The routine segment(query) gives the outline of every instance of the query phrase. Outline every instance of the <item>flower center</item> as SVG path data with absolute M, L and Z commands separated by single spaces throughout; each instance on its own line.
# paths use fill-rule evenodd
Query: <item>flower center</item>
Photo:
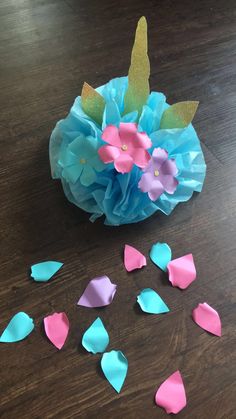
M 86 164 L 86 159 L 85 158 L 81 158 L 80 160 L 80 164 Z
M 157 177 L 159 176 L 159 171 L 157 170 L 154 171 L 154 176 Z
M 128 146 L 125 144 L 124 143 L 121 147 L 121 148 L 123 151 L 127 151 L 128 150 Z

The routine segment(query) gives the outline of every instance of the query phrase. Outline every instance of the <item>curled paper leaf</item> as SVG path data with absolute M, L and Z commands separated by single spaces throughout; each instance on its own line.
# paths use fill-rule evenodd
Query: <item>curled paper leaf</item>
M 94 89 L 89 84 L 85 82 L 82 89 L 81 96 L 81 102 L 82 108 L 87 115 L 98 123 L 98 125 L 102 125 L 103 115 L 103 114 L 105 107 L 105 101 L 103 97 Z
M 77 304 L 83 306 L 91 308 L 94 307 L 102 307 L 111 304 L 112 301 L 116 292 L 117 285 L 112 283 L 108 277 L 106 275 L 94 278 L 90 281 L 81 297 L 80 298 Z
M 37 264 L 32 265 L 31 268 L 31 277 L 37 282 L 46 282 L 50 279 L 51 279 L 54 274 L 63 266 L 63 263 L 55 261 L 47 261 L 45 262 L 41 262 Z
M 82 339 L 82 344 L 85 349 L 89 352 L 92 352 L 93 354 L 100 353 L 104 352 L 109 343 L 109 336 L 106 329 L 103 324 L 102 320 L 98 317 L 85 332 Z
M 158 314 L 170 312 L 168 307 L 159 295 L 153 289 L 147 288 L 141 291 L 140 295 L 138 295 L 137 300 L 138 303 L 143 311 L 147 313 L 154 314 Z
M 177 414 L 185 407 L 187 403 L 186 399 L 186 395 L 183 381 L 180 372 L 176 371 L 163 382 L 158 389 L 155 396 L 155 401 L 157 405 L 165 409 L 168 414 L 171 413 Z
M 199 102 L 197 101 L 187 101 L 183 102 L 179 102 L 175 104 L 170 106 L 169 108 L 164 111 L 161 119 L 160 126 L 161 129 L 165 129 L 184 128 L 188 126 L 192 121 L 196 112 Z
M 166 271 L 168 263 L 171 261 L 172 253 L 170 248 L 167 243 L 160 243 L 158 242 L 152 246 L 150 253 L 150 258 L 154 264 L 164 271 Z
M 10 321 L 0 337 L 0 342 L 9 343 L 17 342 L 22 340 L 30 334 L 34 328 L 34 324 L 33 319 L 28 316 L 25 312 L 18 312 L 18 313 L 14 315 Z
M 60 350 L 63 346 L 65 342 L 68 335 L 69 329 L 69 320 L 65 312 L 60 312 L 62 313 L 55 313 L 44 318 L 44 324 L 45 332 L 48 338 L 53 344 L 55 346 Z
M 143 268 L 141 267 L 146 266 L 147 262 L 146 263 L 146 258 L 143 254 L 133 247 L 129 245 L 126 244 L 125 246 L 124 255 L 124 263 L 125 267 L 128 272 L 133 271 L 133 270 Z
M 189 254 L 176 259 L 175 259 L 168 263 L 167 267 L 169 275 L 169 280 L 172 284 L 173 287 L 178 287 L 181 289 L 186 289 L 196 278 L 196 270 L 192 254 Z
M 124 114 L 134 111 L 138 111 L 139 116 L 141 114 L 143 106 L 144 106 L 148 98 L 150 90 L 149 87 L 150 65 L 147 50 L 148 50 L 147 31 L 147 23 L 144 16 L 140 18 L 137 26 L 134 43 L 131 55 L 131 63 L 128 74 L 128 88 L 125 95 L 124 102 Z
M 221 320 L 219 315 L 218 312 L 205 302 L 205 303 L 200 304 L 193 310 L 192 315 L 194 322 L 198 325 L 203 329 L 215 335 L 220 337 L 222 333 L 221 330 Z
M 101 360 L 101 367 L 104 374 L 107 379 L 115 390 L 119 393 L 124 383 L 127 374 L 128 368 L 128 361 L 124 355 L 121 351 L 112 350 L 111 352 L 104 353 Z

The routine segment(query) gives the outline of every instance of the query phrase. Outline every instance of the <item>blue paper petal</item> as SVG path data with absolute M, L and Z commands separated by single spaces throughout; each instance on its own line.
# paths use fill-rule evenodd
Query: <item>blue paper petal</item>
M 15 342 L 21 341 L 22 340 L 30 334 L 34 328 L 34 324 L 33 319 L 29 317 L 26 313 L 22 312 L 18 312 L 20 313 L 15 314 L 12 318 L 3 332 L 0 338 L 0 342 L 10 343 Z
M 105 376 L 115 390 L 119 393 L 124 383 L 127 374 L 128 368 L 128 361 L 124 355 L 121 351 L 112 350 L 111 352 L 104 353 L 101 360 L 101 367 Z
M 153 245 L 150 252 L 150 258 L 154 264 L 155 264 L 161 269 L 166 272 L 168 263 L 170 262 L 172 257 L 172 253 L 170 248 L 167 243 L 157 243 Z
M 170 312 L 168 307 L 159 295 L 153 289 L 147 288 L 141 291 L 140 295 L 138 295 L 137 300 L 138 303 L 143 311 L 147 313 L 154 314 L 158 314 Z
M 83 336 L 82 340 L 82 344 L 85 349 L 89 352 L 92 352 L 93 354 L 100 353 L 104 352 L 109 343 L 109 336 L 106 329 L 103 324 L 102 320 L 98 317 L 86 331 Z
M 63 263 L 54 261 L 47 261 L 45 262 L 41 262 L 37 264 L 35 264 L 31 266 L 31 276 L 35 281 L 40 282 L 45 282 L 49 280 L 63 265 Z

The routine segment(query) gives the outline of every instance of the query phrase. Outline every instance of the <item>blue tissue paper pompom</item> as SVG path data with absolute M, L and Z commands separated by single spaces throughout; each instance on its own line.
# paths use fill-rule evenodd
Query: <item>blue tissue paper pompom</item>
M 67 117 L 57 123 L 51 135 L 49 148 L 51 169 L 53 178 L 61 180 L 65 194 L 69 201 L 91 214 L 90 220 L 94 221 L 101 216 L 105 215 L 105 224 L 116 226 L 123 224 L 133 223 L 143 220 L 159 210 L 168 216 L 178 203 L 189 200 L 195 191 L 201 192 L 206 172 L 206 166 L 197 133 L 191 124 L 182 129 L 160 129 L 160 122 L 163 113 L 169 106 L 163 93 L 151 92 L 139 118 L 136 110 L 123 116 L 124 104 L 124 96 L 128 86 L 128 77 L 121 77 L 112 80 L 103 86 L 96 89 L 103 97 L 106 103 L 103 115 L 102 127 L 98 126 L 83 110 L 81 106 L 81 96 L 77 97 Z M 136 122 L 138 126 L 138 131 L 147 133 L 152 142 L 152 150 L 159 147 L 166 150 L 170 158 L 174 158 L 178 169 L 177 177 L 178 185 L 173 194 L 164 193 L 154 202 L 149 198 L 148 194 L 141 191 L 138 186 L 143 171 L 135 165 L 129 173 L 121 174 L 116 171 L 113 164 L 104 164 L 99 158 L 98 149 L 105 144 L 101 137 L 102 132 L 107 125 L 119 126 L 120 122 Z

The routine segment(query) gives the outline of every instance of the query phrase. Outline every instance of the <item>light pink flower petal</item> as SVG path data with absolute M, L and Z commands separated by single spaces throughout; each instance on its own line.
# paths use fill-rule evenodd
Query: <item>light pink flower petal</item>
M 141 148 L 135 148 L 132 153 L 133 160 L 136 165 L 141 168 L 145 168 L 147 165 L 151 157 L 150 155 L 145 149 Z
M 128 272 L 133 271 L 133 270 L 143 268 L 141 267 L 146 266 L 147 262 L 146 263 L 146 258 L 143 254 L 133 247 L 129 245 L 126 244 L 125 246 L 124 255 L 124 263 L 125 267 Z
M 153 174 L 149 172 L 147 172 L 143 174 L 138 184 L 138 186 L 142 191 L 143 192 L 148 192 L 151 188 L 154 181 L 153 178 Z
M 162 174 L 158 177 L 164 188 L 167 193 L 172 194 L 174 193 L 178 185 L 178 180 L 171 175 L 162 175 Z
M 121 144 L 125 144 L 127 145 L 132 144 L 133 146 L 134 141 L 137 131 L 137 124 L 135 123 L 123 123 L 121 122 L 119 126 L 119 132 Z
M 185 407 L 187 403 L 186 398 L 186 394 L 184 384 L 180 373 L 178 370 L 170 376 L 161 384 L 156 393 L 155 397 L 155 401 L 157 405 L 165 409 L 168 414 L 171 413 L 177 414 Z
M 145 132 L 137 132 L 134 144 L 137 147 L 139 147 L 147 149 L 151 147 L 152 146 L 152 142 L 151 140 Z
M 206 303 L 202 303 L 198 304 L 197 308 L 194 309 L 192 313 L 193 320 L 203 329 L 215 335 L 220 337 L 222 333 L 221 328 L 221 320 L 219 315 L 218 312 L 205 302 Z
M 133 166 L 133 159 L 130 155 L 126 153 L 122 153 L 114 162 L 115 169 L 119 172 L 122 173 L 127 173 L 131 171 Z
M 45 332 L 48 338 L 53 344 L 55 346 L 60 350 L 63 346 L 66 340 L 69 330 L 69 321 L 67 316 L 66 313 L 62 312 L 60 313 L 55 313 L 44 318 L 44 324 Z
M 119 134 L 119 131 L 117 127 L 113 125 L 108 125 L 104 130 L 102 134 L 102 139 L 106 142 L 114 146 L 119 147 L 121 146 L 121 142 Z
M 181 288 L 182 289 L 186 289 L 196 278 L 196 270 L 192 254 L 189 254 L 182 257 L 173 260 L 168 263 L 167 267 L 169 275 L 169 280 L 172 284 L 172 286 Z
M 114 296 L 116 292 L 117 285 L 112 283 L 108 277 L 105 275 L 103 276 L 94 278 L 90 281 L 81 297 L 80 298 L 77 304 L 83 306 L 91 308 L 96 307 L 101 307 L 109 305 L 113 300 Z
M 152 201 L 156 201 L 162 194 L 164 192 L 164 188 L 161 182 L 154 180 L 151 188 L 148 193 L 149 197 Z
M 174 159 L 168 159 L 163 163 L 161 167 L 161 171 L 163 175 L 169 175 L 176 176 L 178 172 L 178 169 L 176 163 Z
M 155 164 L 155 168 L 159 169 L 168 158 L 168 152 L 164 149 L 159 148 L 155 148 L 153 151 L 152 155 L 154 166 Z
M 115 159 L 119 157 L 120 153 L 120 149 L 114 146 L 104 145 L 106 146 L 102 146 L 98 151 L 98 153 L 101 159 L 104 163 L 110 163 L 114 161 Z

